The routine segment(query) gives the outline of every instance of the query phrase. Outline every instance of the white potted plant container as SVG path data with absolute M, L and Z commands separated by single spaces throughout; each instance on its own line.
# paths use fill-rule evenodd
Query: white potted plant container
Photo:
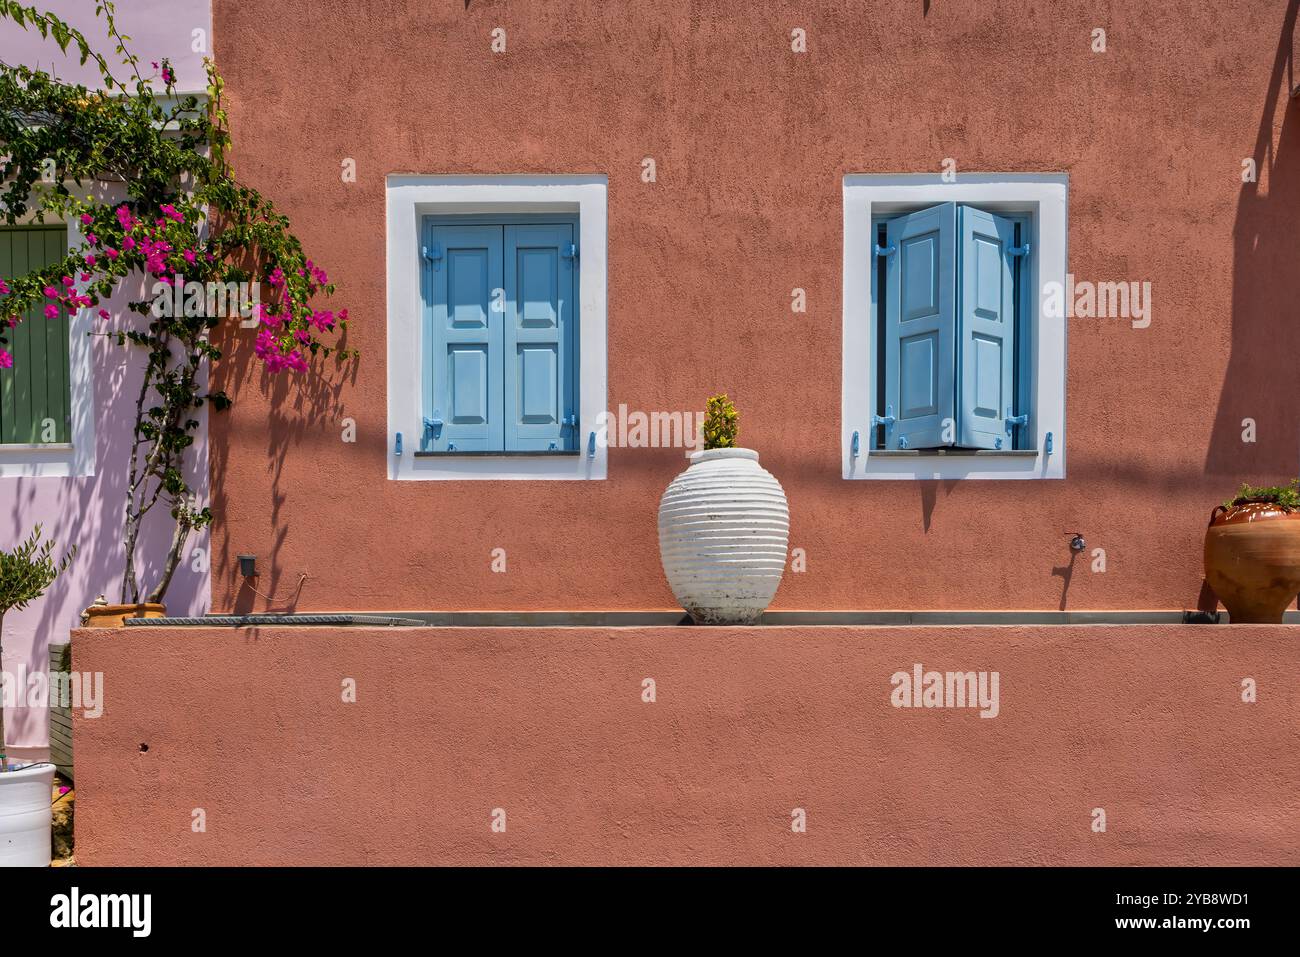
M 787 555 L 789 520 L 787 499 L 778 480 L 760 466 L 757 451 L 734 447 L 738 415 L 725 394 L 709 399 L 705 433 L 705 450 L 692 453 L 690 466 L 669 485 L 661 500 L 658 519 L 661 560 L 667 580 L 677 600 L 697 624 L 755 624 L 775 596 L 783 574 Z
M 54 765 L 47 763 L 20 765 L 10 761 L 5 754 L 3 709 L 0 707 L 0 866 L 49 866 L 51 862 L 52 792 Z M 38 524 L 29 538 L 11 550 L 0 549 L 0 662 L 2 657 L 3 618 L 7 611 L 23 608 L 41 595 L 67 567 L 75 552 L 75 546 L 57 565 L 52 557 L 53 542 L 40 543 L 41 529 Z
M 17 767 L 11 764 L 9 770 L 0 773 L 0 867 L 48 867 L 51 862 L 52 794 L 54 766 L 48 762 Z

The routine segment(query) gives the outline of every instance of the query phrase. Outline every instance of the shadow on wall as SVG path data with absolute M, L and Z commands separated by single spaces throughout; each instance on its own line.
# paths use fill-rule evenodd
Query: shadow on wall
M 1296 413 L 1300 370 L 1300 238 L 1300 101 L 1290 95 L 1300 79 L 1295 74 L 1296 23 L 1300 0 L 1291 0 L 1286 10 L 1252 154 L 1258 168 L 1257 182 L 1242 183 L 1234 231 L 1231 351 L 1205 464 L 1206 475 L 1256 475 L 1280 482 L 1300 470 L 1300 417 Z M 1256 422 L 1256 443 L 1242 442 L 1246 418 Z M 1275 126 L 1281 126 L 1275 142 Z
M 254 332 L 229 324 L 220 330 L 218 340 L 223 356 L 217 367 L 216 389 L 224 389 L 232 399 L 233 409 L 213 415 L 210 447 L 213 512 L 217 523 L 224 523 L 230 507 L 226 479 L 233 447 L 251 453 L 238 433 L 240 394 L 259 390 L 266 397 L 267 422 L 257 432 L 265 437 L 265 458 L 244 455 L 245 463 L 264 462 L 270 477 L 270 506 L 263 523 L 248 523 L 244 527 L 266 526 L 273 536 L 269 541 L 232 543 L 226 536 L 212 553 L 213 600 L 220 605 L 231 592 L 235 596 L 228 608 L 216 607 L 212 610 L 242 615 L 258 611 L 294 612 L 303 589 L 302 569 L 283 569 L 274 560 L 292 523 L 282 519 L 281 511 L 291 495 L 329 498 L 332 492 L 325 477 L 310 487 L 292 488 L 284 475 L 285 455 L 290 448 L 338 440 L 343 412 L 341 393 L 346 383 L 355 384 L 358 367 L 356 359 L 342 366 L 332 357 L 314 359 L 306 373 L 269 373 L 253 351 Z M 384 424 L 358 423 L 358 443 L 375 446 L 362 453 L 382 460 L 386 453 Z M 250 581 L 238 579 L 236 553 L 245 549 L 258 556 L 258 577 Z M 346 330 L 338 340 L 339 347 L 347 347 Z M 245 507 L 262 507 L 260 503 L 241 503 Z M 222 584 L 232 582 L 229 591 Z
M 5 615 L 5 666 L 11 669 L 25 668 L 28 674 L 45 671 L 49 644 L 67 642 L 69 629 L 77 627 L 81 610 L 103 593 L 111 603 L 119 600 L 124 565 L 123 524 L 135 403 L 143 375 L 140 349 L 96 336 L 91 344 L 95 433 L 95 473 L 87 477 L 29 477 L 0 479 L 4 510 L 0 517 L 0 544 L 9 545 L 24 539 L 38 522 L 45 538 L 55 540 L 60 555 L 74 542 L 79 550 L 67 573 L 57 579 L 45 596 L 22 611 Z M 202 554 L 208 547 L 208 534 L 192 534 L 165 601 L 178 615 L 205 610 L 208 599 L 208 573 Z M 160 506 L 145 520 L 137 550 L 137 569 L 141 582 L 150 586 L 158 580 L 171 534 L 165 507 Z M 7 737 L 14 748 L 41 747 L 46 734 L 46 711 L 23 707 L 6 712 Z M 201 498 L 207 494 L 208 451 L 202 425 L 186 471 Z M 114 316 L 115 329 L 137 321 L 124 304 L 145 296 L 143 284 L 123 288 L 104 304 Z

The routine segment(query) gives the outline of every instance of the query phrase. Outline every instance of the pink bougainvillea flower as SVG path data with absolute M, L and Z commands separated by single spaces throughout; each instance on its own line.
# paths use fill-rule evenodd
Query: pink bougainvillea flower
M 88 255 L 85 260 L 87 267 L 92 268 L 96 266 L 97 258 L 93 255 Z
M 88 241 L 91 245 L 97 245 L 99 240 L 96 235 L 92 233 L 88 233 L 86 237 Z
M 0 294 L 9 294 L 11 290 L 9 286 L 2 280 L 0 280 Z
M 123 239 L 123 250 L 128 251 L 128 252 L 134 249 L 136 245 L 136 240 L 132 237 L 128 236 Z
M 100 309 L 98 312 L 98 316 L 105 321 L 109 321 L 111 315 L 104 309 Z
M 111 260 L 115 260 L 118 258 L 119 254 L 118 250 L 110 247 L 105 247 L 105 255 Z
M 135 223 L 135 220 L 127 206 L 121 205 L 115 211 L 115 215 L 119 223 L 124 231 L 132 229 Z
M 62 281 L 65 286 L 70 286 L 74 285 L 74 279 L 70 276 L 62 276 Z
M 3 348 L 0 348 L 0 368 L 12 368 L 13 364 L 13 358 L 11 354 Z
M 187 263 L 194 264 L 197 258 L 195 253 L 191 250 L 188 249 L 184 251 L 183 256 Z
M 90 225 L 93 221 L 93 217 L 87 213 L 83 213 L 80 218 L 81 223 L 86 226 Z
M 46 286 L 43 291 L 44 295 L 48 298 L 57 298 L 58 293 L 54 286 Z
M 164 204 L 160 206 L 160 211 L 167 217 L 178 223 L 184 223 L 184 216 L 171 204 Z M 159 225 L 165 225 L 165 221 L 159 220 Z
M 48 304 L 44 310 L 44 314 L 47 319 L 57 318 L 58 314 L 58 306 L 54 304 Z

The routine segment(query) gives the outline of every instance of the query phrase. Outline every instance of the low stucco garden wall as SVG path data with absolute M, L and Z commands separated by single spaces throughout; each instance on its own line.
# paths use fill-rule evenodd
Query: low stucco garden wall
M 78 863 L 89 865 L 266 864 L 1300 864 L 1300 626 L 1096 626 L 1033 627 L 487 628 L 154 628 L 74 632 L 74 667 L 104 674 L 103 714 L 76 718 Z M 903 708 L 892 703 L 919 662 L 924 671 L 985 672 L 998 674 L 997 717 L 981 718 L 979 708 Z M 348 678 L 355 683 L 355 702 L 344 702 Z

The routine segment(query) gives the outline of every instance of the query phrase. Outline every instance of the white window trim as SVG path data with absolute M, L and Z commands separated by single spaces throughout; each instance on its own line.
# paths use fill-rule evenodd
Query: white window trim
M 872 296 L 874 253 L 872 217 L 944 202 L 971 203 L 993 211 L 1031 213 L 1031 293 L 1054 281 L 1064 288 L 1067 270 L 1068 174 L 959 174 L 954 182 L 944 182 L 941 174 L 850 174 L 843 179 L 844 240 L 843 244 L 842 475 L 844 479 L 908 480 L 959 479 L 1056 479 L 1065 477 L 1066 430 L 1065 426 L 1066 320 L 1043 318 L 1040 295 L 1030 294 L 1031 324 L 1034 331 L 1032 374 L 1033 415 L 1036 455 L 879 455 L 869 448 L 876 381 L 875 335 L 876 311 Z M 852 454 L 852 436 L 856 430 L 861 438 L 858 456 Z M 1045 453 L 1048 432 L 1052 433 L 1053 453 Z
M 387 335 L 388 385 L 386 454 L 388 478 L 396 480 L 605 480 L 608 449 L 599 438 L 599 418 L 607 406 L 607 177 L 599 175 L 506 175 L 478 176 L 397 174 L 386 177 L 387 239 Z M 580 269 L 578 299 L 579 345 L 579 455 L 531 456 L 494 455 L 415 457 L 421 434 L 424 361 L 430 345 L 424 341 L 420 284 L 420 222 L 426 215 L 536 213 L 578 214 Z M 594 457 L 587 454 L 590 432 L 598 433 Z M 395 455 L 395 436 L 403 435 L 403 455 Z
M 95 442 L 93 352 L 90 334 L 93 329 L 94 309 L 82 308 L 71 317 L 69 327 L 70 410 L 71 414 L 70 442 L 47 445 L 0 445 L 0 479 L 30 477 L 89 477 L 95 474 L 96 461 Z M 65 223 L 68 251 L 80 247 L 84 241 L 79 222 L 63 220 L 47 213 L 44 224 Z M 15 225 L 36 225 L 34 219 L 29 215 Z M 84 292 L 83 285 L 78 281 L 77 288 Z

